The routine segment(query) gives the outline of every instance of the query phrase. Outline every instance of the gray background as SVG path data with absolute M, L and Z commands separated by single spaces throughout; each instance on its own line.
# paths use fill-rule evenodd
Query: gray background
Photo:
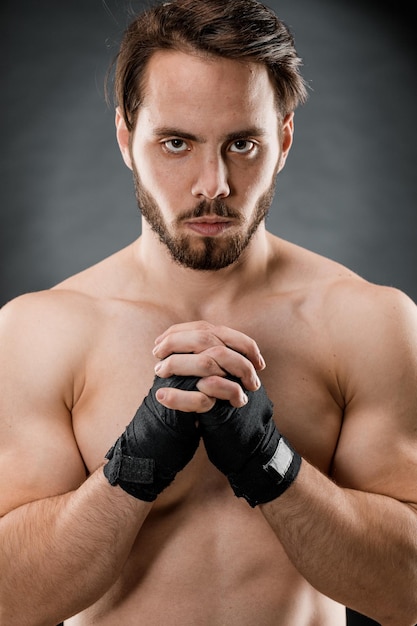
M 140 9 L 145 3 L 120 0 L 2 0 L 0 11 L 2 73 L 0 245 L 0 305 L 20 293 L 46 288 L 130 243 L 140 232 L 140 221 L 134 199 L 131 177 L 120 158 L 114 135 L 113 114 L 104 101 L 104 77 L 128 18 L 128 8 Z M 397 286 L 417 301 L 416 196 L 417 94 L 415 82 L 416 54 L 413 43 L 411 11 L 403 2 L 396 2 L 387 14 L 380 3 L 325 0 L 273 0 L 269 3 L 294 31 L 298 50 L 304 60 L 304 74 L 311 87 L 309 102 L 297 112 L 295 142 L 284 172 L 280 175 L 277 195 L 268 223 L 274 233 L 344 263 L 371 281 Z M 350 624 L 372 623 L 351 614 Z
M 1 6 L 2 111 L 0 233 L 0 304 L 22 292 L 46 288 L 128 244 L 140 231 L 140 221 L 134 199 L 130 173 L 121 160 L 114 136 L 113 114 L 104 101 L 103 79 L 128 19 L 128 7 L 141 8 L 145 3 L 120 0 L 3 0 Z M 304 60 L 304 73 L 311 87 L 309 102 L 297 112 L 295 142 L 285 169 L 279 178 L 278 193 L 267 225 L 273 232 L 343 263 L 373 282 L 397 286 L 417 301 L 416 196 L 416 148 L 417 144 L 415 68 L 416 54 L 413 45 L 409 10 L 398 1 L 386 14 L 379 3 L 326 0 L 272 0 L 268 2 L 293 30 L 298 50 Z

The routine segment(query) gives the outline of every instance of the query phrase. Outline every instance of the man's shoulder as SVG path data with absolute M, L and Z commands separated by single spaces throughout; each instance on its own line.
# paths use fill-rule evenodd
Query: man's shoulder
M 66 316 L 91 304 L 92 297 L 85 293 L 80 292 L 76 290 L 66 289 L 58 286 L 40 291 L 29 292 L 20 295 L 6 303 L 0 310 L 1 318 L 9 320 L 15 319 L 21 322 L 31 319 L 33 324 L 40 323 L 43 321 L 49 320 L 58 314 L 61 316 Z
M 289 291 L 303 295 L 299 299 L 306 308 L 331 327 L 333 323 L 340 333 L 342 324 L 359 325 L 364 328 L 373 324 L 393 326 L 400 324 L 415 326 L 416 322 L 417 308 L 416 303 L 404 292 L 394 286 L 372 283 L 339 262 L 328 258 L 307 249 L 291 244 L 286 243 L 284 247 L 289 269 Z
M 417 360 L 417 306 L 409 296 L 395 287 L 375 284 L 359 278 L 341 278 L 330 283 L 322 303 L 322 311 L 326 332 L 337 353 L 343 354 L 347 362 L 356 363 L 359 371 L 358 359 L 363 359 L 365 354 L 372 355 L 375 363 L 379 360 L 392 360 L 404 357 L 408 353 L 410 360 Z
M 325 298 L 327 303 L 344 304 L 349 301 L 351 305 L 377 307 L 384 306 L 415 307 L 415 303 L 402 291 L 394 286 L 378 284 L 371 282 L 337 260 L 331 259 L 316 252 L 289 242 L 284 242 L 285 256 L 288 260 L 288 266 L 292 268 L 289 273 L 294 281 L 294 286 L 304 289 L 312 295 L 317 294 L 318 297 Z
M 72 342 L 81 346 L 91 335 L 97 324 L 97 303 L 90 296 L 75 291 L 60 289 L 52 289 L 28 293 L 19 296 L 5 304 L 0 310 L 0 340 L 2 345 L 26 342 L 29 350 L 31 345 L 43 346 L 64 345 L 66 338 L 71 338 Z
M 414 316 L 417 310 L 415 302 L 404 292 L 393 286 L 373 283 L 353 273 L 337 273 L 330 277 L 324 291 L 326 304 L 335 312 L 339 309 L 349 315 L 353 315 L 380 314 L 386 317 L 395 317 L 402 314 Z

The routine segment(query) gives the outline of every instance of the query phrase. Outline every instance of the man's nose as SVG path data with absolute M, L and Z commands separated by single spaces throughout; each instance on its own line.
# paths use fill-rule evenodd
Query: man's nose
M 230 194 L 230 188 L 228 178 L 228 169 L 222 155 L 212 155 L 202 160 L 197 164 L 195 178 L 192 188 L 192 192 L 193 196 L 201 198 L 203 197 L 210 200 L 217 198 L 227 198 Z

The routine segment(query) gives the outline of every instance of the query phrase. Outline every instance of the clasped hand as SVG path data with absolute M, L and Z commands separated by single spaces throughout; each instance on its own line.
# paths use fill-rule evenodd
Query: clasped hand
M 125 431 L 105 456 L 109 461 L 104 467 L 104 473 L 111 484 L 120 486 L 136 498 L 152 501 L 173 481 L 177 473 L 185 467 L 194 455 L 202 435 L 207 454 L 212 463 L 227 477 L 236 495 L 245 498 L 252 507 L 276 498 L 294 481 L 302 460 L 277 430 L 273 417 L 273 406 L 260 382 L 257 373 L 265 364 L 256 343 L 244 334 L 222 326 L 214 326 L 205 322 L 174 325 L 156 340 L 154 354 L 162 360 L 155 369 L 157 375 L 150 391 Z
M 155 372 L 159 377 L 166 378 L 173 376 L 193 376 L 199 378 L 197 385 L 198 391 L 186 391 L 170 387 L 159 389 L 156 395 L 159 402 L 168 408 L 198 413 L 206 412 L 212 409 L 217 399 L 226 400 L 234 407 L 242 407 L 247 403 L 247 397 L 244 390 L 253 391 L 259 389 L 261 385 L 257 372 L 265 368 L 265 363 L 258 347 L 254 340 L 242 333 L 224 326 L 215 326 L 206 322 L 191 322 L 172 326 L 155 341 L 154 356 L 161 359 L 155 368 Z M 230 379 L 230 377 L 241 380 L 241 384 Z

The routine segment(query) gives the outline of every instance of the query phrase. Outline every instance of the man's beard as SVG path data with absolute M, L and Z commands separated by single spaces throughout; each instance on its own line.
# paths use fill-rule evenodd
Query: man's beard
M 258 199 L 253 216 L 245 231 L 232 236 L 212 237 L 202 237 L 198 243 L 187 234 L 171 235 L 164 221 L 160 210 L 154 198 L 145 188 L 141 181 L 137 168 L 133 164 L 133 173 L 135 192 L 139 210 L 151 228 L 158 236 L 160 240 L 167 248 L 173 260 L 180 265 L 195 270 L 219 270 L 236 262 L 244 251 L 263 220 L 267 217 L 275 192 L 275 176 L 267 191 Z M 175 220 L 175 224 L 206 215 L 228 217 L 241 224 L 243 219 L 240 214 L 227 207 L 226 203 L 220 199 L 215 199 L 211 202 L 205 200 L 199 203 L 194 209 L 183 214 Z

